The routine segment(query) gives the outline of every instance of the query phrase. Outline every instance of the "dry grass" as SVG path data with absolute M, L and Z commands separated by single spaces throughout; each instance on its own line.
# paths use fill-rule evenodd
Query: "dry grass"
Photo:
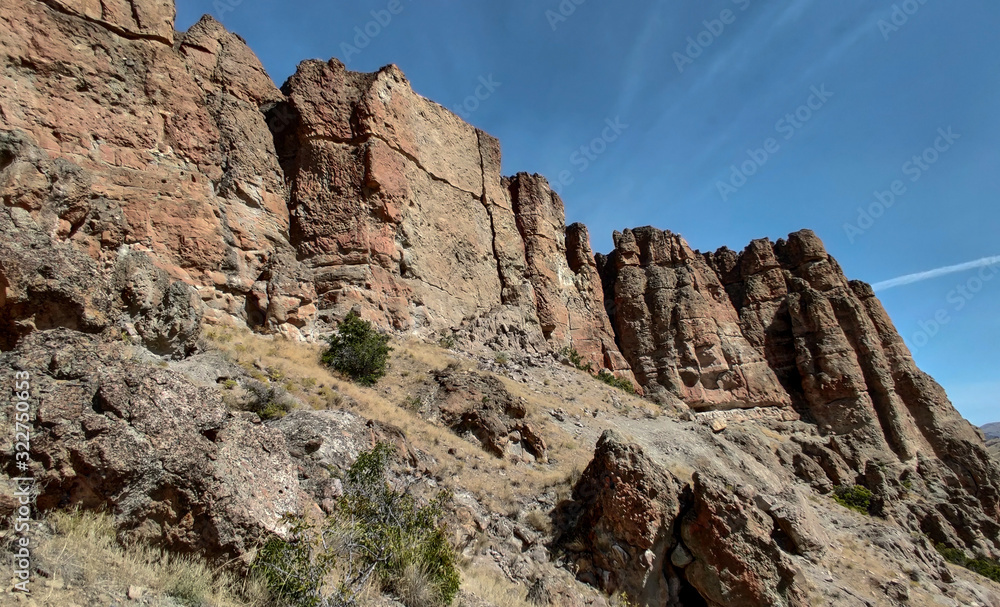
M 464 593 L 473 595 L 477 598 L 490 604 L 505 607 L 532 607 L 526 599 L 527 590 L 522 586 L 509 581 L 499 570 L 492 566 L 470 566 L 462 571 L 462 589 Z M 462 607 L 463 603 L 460 598 L 458 605 Z
M 430 575 L 416 564 L 411 563 L 404 570 L 394 586 L 400 600 L 408 607 L 439 607 L 441 603 L 434 588 Z
M 476 362 L 432 344 L 394 340 L 387 375 L 371 388 L 360 386 L 334 373 L 320 362 L 321 346 L 261 335 L 231 327 L 206 327 L 204 337 L 211 347 L 223 352 L 259 380 L 283 386 L 295 397 L 317 409 L 347 408 L 370 419 L 394 425 L 403 431 L 411 445 L 429 457 L 430 467 L 448 488 L 471 492 L 481 504 L 494 511 L 516 513 L 521 503 L 552 489 L 560 490 L 570 477 L 577 477 L 592 455 L 592 449 L 580 447 L 573 437 L 553 424 L 546 413 L 554 395 L 548 392 L 538 393 L 507 378 L 499 376 L 507 389 L 528 401 L 528 420 L 536 426 L 548 444 L 550 456 L 557 464 L 514 464 L 488 454 L 479 447 L 433 421 L 423 418 L 413 402 L 431 400 L 436 389 L 433 372 L 454 363 L 466 371 L 476 369 Z M 581 381 L 598 391 L 596 398 L 611 389 L 581 373 Z
M 47 570 L 50 580 L 36 580 L 32 593 L 43 605 L 108 604 L 105 598 L 117 599 L 125 595 L 130 587 L 139 587 L 147 604 L 156 604 L 158 599 L 171 598 L 183 605 L 203 605 L 207 607 L 234 607 L 239 606 L 262 607 L 268 604 L 266 592 L 260 584 L 250 579 L 237 579 L 196 557 L 169 555 L 147 545 L 136 543 L 123 546 L 116 541 L 113 519 L 109 515 L 90 512 L 55 512 L 48 513 L 45 521 L 53 532 L 35 539 L 38 543 L 35 553 L 36 565 Z
M 553 528 L 551 518 L 544 512 L 541 509 L 535 508 L 528 511 L 525 516 L 525 519 L 529 526 L 539 532 L 547 535 L 551 533 Z

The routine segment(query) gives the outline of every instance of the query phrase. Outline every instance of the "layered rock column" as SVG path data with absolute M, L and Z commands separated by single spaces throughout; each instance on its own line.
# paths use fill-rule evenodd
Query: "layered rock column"
M 701 255 L 691 249 L 681 237 L 649 227 L 615 233 L 615 249 L 608 259 L 602 261 L 606 284 L 611 286 L 613 297 L 609 306 L 622 352 L 630 364 L 639 383 L 654 397 L 671 393 L 698 410 L 745 408 L 765 406 L 788 407 L 792 402 L 760 350 L 751 345 L 743 334 L 739 318 L 716 274 Z
M 535 295 L 537 314 L 544 336 L 555 349 L 573 348 L 596 369 L 607 368 L 628 379 L 633 378 L 615 343 L 610 322 L 602 305 L 603 289 L 590 245 L 588 229 L 579 223 L 566 227 L 564 203 L 542 176 L 521 173 L 505 181 L 513 206 L 518 228 L 524 243 L 528 279 Z
M 336 60 L 304 62 L 283 88 L 289 101 L 270 110 L 273 116 L 289 116 L 288 127 L 274 134 L 290 187 L 291 239 L 300 256 L 313 270 L 322 318 L 331 322 L 356 305 L 374 321 L 405 330 L 447 331 L 480 318 L 506 314 L 534 321 L 518 328 L 538 335 L 526 341 L 546 343 L 552 348 L 575 347 L 596 369 L 608 368 L 631 380 L 627 364 L 618 352 L 602 302 L 603 294 L 585 227 L 566 227 L 563 203 L 540 175 L 501 178 L 499 142 L 441 107 L 415 94 L 399 70 L 392 65 L 374 74 L 352 73 Z

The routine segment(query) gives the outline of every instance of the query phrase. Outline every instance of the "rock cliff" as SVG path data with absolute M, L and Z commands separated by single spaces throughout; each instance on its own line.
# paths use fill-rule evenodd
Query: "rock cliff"
M 873 527 L 837 532 L 874 539 L 883 558 L 914 565 L 937 584 L 952 578 L 926 539 L 995 558 L 1000 552 L 1000 471 L 978 432 L 955 411 L 942 388 L 919 369 L 869 285 L 849 281 L 812 231 L 705 254 L 693 249 L 678 235 L 648 227 L 615 233 L 612 253 L 594 256 L 585 225 L 567 225 L 563 201 L 540 175 L 501 176 L 500 142 L 414 91 L 395 65 L 371 74 L 350 72 L 338 61 L 305 61 L 279 90 L 244 41 L 207 16 L 185 32 L 173 31 L 174 5 L 166 0 L 9 0 L 0 11 L 0 357 L 3 368 L 28 370 L 48 396 L 38 407 L 33 473 L 46 482 L 38 506 L 110 508 L 126 534 L 218 558 L 244 555 L 263 534 L 283 532 L 280 513 L 328 511 L 338 489 L 329 469 L 342 468 L 378 435 L 400 443 L 418 479 L 443 458 L 409 451 L 403 431 L 342 411 L 296 412 L 272 424 L 226 406 L 217 373 L 199 385 L 203 327 L 229 326 L 310 344 L 329 332 L 352 308 L 401 339 L 446 340 L 479 357 L 488 348 L 527 361 L 515 377 L 528 384 L 549 354 L 577 352 L 580 367 L 611 370 L 677 415 L 676 421 L 635 424 L 617 392 L 607 397 L 613 422 L 632 431 L 601 433 L 591 463 L 562 502 L 544 495 L 555 529 L 546 553 L 532 531 L 505 532 L 512 514 L 481 513 L 487 500 L 463 495 L 457 518 L 475 520 L 476 531 L 505 547 L 514 533 L 539 558 L 608 593 L 623 591 L 644 605 L 803 605 L 835 594 L 821 573 L 827 521 L 844 522 L 814 501 L 842 486 L 862 485 L 872 492 Z M 507 465 L 557 468 L 575 440 L 597 440 L 598 409 L 586 409 L 570 423 L 559 407 L 551 417 L 574 426 L 558 444 L 515 388 L 484 371 L 506 371 L 497 361 L 476 371 L 434 370 L 428 418 Z M 495 552 L 498 564 L 538 596 L 561 596 L 520 557 Z M 156 357 L 183 361 L 185 372 L 160 369 Z

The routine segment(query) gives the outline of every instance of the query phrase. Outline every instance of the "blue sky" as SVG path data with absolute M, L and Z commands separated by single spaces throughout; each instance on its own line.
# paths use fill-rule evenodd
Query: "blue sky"
M 850 277 L 876 283 L 949 266 L 962 266 L 878 293 L 921 366 L 945 386 L 958 408 L 975 424 L 1000 420 L 1000 318 L 1000 265 L 974 262 L 1000 255 L 1000 112 L 1000 4 L 992 0 L 864 0 L 764 2 L 760 0 L 634 0 L 627 5 L 596 0 L 419 3 L 414 0 L 332 1 L 178 0 L 177 28 L 184 30 L 207 12 L 247 39 L 279 86 L 303 59 L 339 57 L 353 70 L 371 71 L 391 62 L 402 67 L 416 91 L 456 111 L 502 141 L 505 173 L 524 171 L 546 175 L 566 201 L 568 219 L 589 225 L 595 250 L 608 252 L 613 230 L 649 224 L 681 233 L 696 249 L 741 248 L 756 237 L 779 238 L 801 228 L 815 229 Z M 367 27 L 372 38 L 357 37 Z

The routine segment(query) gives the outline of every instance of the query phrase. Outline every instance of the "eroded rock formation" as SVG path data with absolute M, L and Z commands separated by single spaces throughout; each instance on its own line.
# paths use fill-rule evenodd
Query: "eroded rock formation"
M 0 345 L 3 367 L 30 370 L 45 398 L 38 405 L 33 474 L 44 482 L 39 506 L 110 507 L 126 532 L 178 549 L 221 557 L 244 555 L 256 537 L 281 530 L 280 514 L 331 508 L 339 488 L 328 468 L 343 468 L 378 437 L 406 445 L 400 433 L 343 412 L 298 412 L 265 426 L 253 414 L 229 411 L 214 388 L 153 364 L 143 356 L 187 357 L 198 349 L 202 324 L 229 323 L 299 339 L 316 339 L 354 307 L 381 327 L 424 337 L 449 334 L 464 345 L 530 353 L 576 349 L 584 363 L 636 382 L 652 399 L 682 401 L 693 410 L 687 422 L 662 422 L 638 443 L 606 433 L 568 503 L 560 506 L 566 550 L 579 578 L 608 592 L 624 591 L 645 605 L 802 605 L 837 592 L 823 588 L 828 523 L 844 521 L 809 500 L 844 485 L 862 484 L 873 492 L 872 513 L 886 520 L 870 537 L 893 563 L 913 557 L 936 583 L 949 580 L 930 540 L 993 556 L 1000 552 L 1000 473 L 977 431 L 957 414 L 941 387 L 920 371 L 869 285 L 849 281 L 815 235 L 805 230 L 780 241 L 755 240 L 743 251 L 696 252 L 678 235 L 647 227 L 615 234 L 615 251 L 595 258 L 584 225 L 566 226 L 563 202 L 540 175 L 501 176 L 500 142 L 415 92 L 395 65 L 371 74 L 350 73 L 339 61 L 306 61 L 279 90 L 243 41 L 207 16 L 182 34 L 173 30 L 174 6 L 167 0 L 9 0 L 0 13 Z M 546 466 L 548 448 L 521 403 L 489 375 L 445 370 L 435 376 L 440 421 L 499 457 Z M 125 340 L 146 353 L 131 358 Z M 532 540 L 531 560 L 546 555 Z M 533 596 L 556 596 L 537 586 Z
M 34 332 L 15 349 L 0 356 L 0 367 L 26 372 L 34 394 L 43 394 L 35 412 L 37 428 L 30 438 L 32 467 L 26 474 L 34 478 L 39 492 L 36 505 L 43 510 L 59 507 L 105 510 L 117 517 L 121 535 L 149 541 L 176 551 L 231 558 L 246 554 L 260 537 L 283 530 L 282 513 L 303 511 L 306 501 L 298 482 L 296 467 L 280 431 L 263 426 L 255 414 L 230 411 L 216 389 L 194 386 L 186 377 L 150 364 L 149 360 L 130 359 L 125 343 L 104 343 L 98 338 L 63 329 Z M 0 385 L 9 392 L 14 392 L 14 374 L 9 372 Z
M 499 142 L 416 93 L 394 65 L 373 74 L 353 73 L 337 62 L 306 61 L 279 91 L 244 42 L 207 16 L 185 33 L 172 32 L 173 3 L 135 1 L 95 8 L 86 3 L 21 0 L 4 12 L 0 48 L 6 66 L 0 103 L 6 120 L 0 132 L 0 192 L 5 200 L 3 257 L 0 317 L 7 348 L 32 329 L 60 326 L 95 332 L 114 327 L 141 334 L 154 347 L 181 355 L 190 351 L 190 329 L 172 324 L 227 321 L 298 338 L 326 330 L 355 305 L 369 318 L 397 330 L 435 332 L 460 331 L 486 346 L 541 351 L 573 347 L 595 366 L 632 378 L 611 334 L 585 229 L 573 228 L 568 244 L 563 205 L 540 177 L 501 178 Z M 141 266 L 159 301 L 121 301 L 122 275 Z M 192 304 L 149 322 L 139 319 L 187 298 Z M 526 192 L 530 182 L 539 197 L 512 198 L 512 192 Z
M 648 227 L 614 234 L 616 247 L 609 257 L 599 257 L 605 283 L 608 307 L 624 357 L 630 362 L 638 380 L 650 394 L 675 394 L 697 411 L 754 408 L 783 408 L 782 420 L 800 416 L 818 428 L 825 440 L 802 442 L 810 466 L 799 455 L 788 458 L 811 483 L 823 477 L 835 484 L 866 484 L 890 504 L 900 495 L 900 483 L 913 473 L 936 485 L 939 479 L 948 498 L 933 505 L 914 503 L 899 507 L 900 512 L 911 511 L 936 541 L 974 542 L 989 552 L 997 551 L 995 529 L 1000 516 L 1000 475 L 976 430 L 954 410 L 943 389 L 919 369 L 869 285 L 848 279 L 812 231 L 801 231 L 778 243 L 756 240 L 740 254 L 727 249 L 705 254 L 692 250 L 680 236 Z M 959 522 L 948 523 L 955 510 L 946 502 L 975 494 L 977 506 L 963 512 Z M 818 477 L 808 470 L 816 464 L 825 472 Z M 888 474 L 876 472 L 892 465 Z

